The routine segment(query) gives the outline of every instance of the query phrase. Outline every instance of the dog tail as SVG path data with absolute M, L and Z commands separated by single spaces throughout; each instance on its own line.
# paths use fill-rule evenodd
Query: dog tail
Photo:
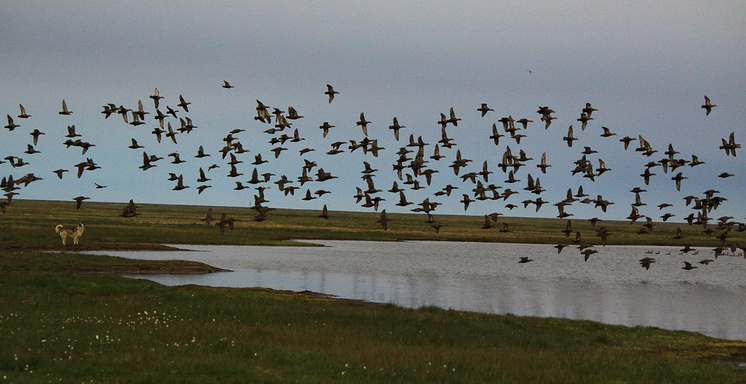
M 63 229 L 63 225 L 60 224 L 55 227 L 55 232 L 57 233 L 61 233 L 59 232 Z

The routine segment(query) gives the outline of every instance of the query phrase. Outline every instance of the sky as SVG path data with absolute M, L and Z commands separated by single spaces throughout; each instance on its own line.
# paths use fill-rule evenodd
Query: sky
M 5 1 L 0 4 L 0 110 L 21 127 L 0 130 L 0 158 L 19 156 L 29 165 L 0 164 L 0 176 L 19 178 L 31 172 L 42 179 L 21 188 L 15 198 L 65 200 L 84 195 L 93 201 L 184 204 L 245 207 L 252 205 L 256 189 L 234 190 L 237 181 L 247 184 L 253 170 L 274 173 L 265 192 L 270 207 L 368 211 L 355 201 L 356 187 L 367 188 L 361 172 L 366 161 L 377 171 L 373 179 L 382 201 L 378 211 L 407 212 L 416 206 L 398 207 L 399 195 L 387 192 L 395 180 L 414 204 L 428 198 L 441 204 L 434 213 L 481 215 L 496 212 L 510 216 L 557 217 L 554 205 L 580 186 L 591 196 L 614 202 L 606 211 L 576 202 L 564 209 L 575 218 L 625 219 L 635 201 L 634 187 L 644 188 L 640 213 L 660 222 L 662 213 L 675 214 L 669 221 L 683 221 L 693 210 L 684 203 L 685 196 L 703 197 L 708 188 L 727 199 L 710 217 L 733 216 L 737 222 L 746 220 L 746 153 L 729 156 L 719 148 L 732 131 L 738 144 L 746 142 L 746 130 L 740 115 L 746 96 L 746 30 L 746 3 L 741 1 L 593 2 L 582 1 L 492 2 L 270 1 L 265 2 Z M 440 149 L 445 158 L 425 164 L 436 171 L 430 186 L 419 176 L 423 189 L 411 190 L 398 179 L 392 167 L 410 135 L 423 138 L 427 158 L 441 137 L 439 116 L 453 108 L 460 121 L 446 130 L 457 146 Z M 156 87 L 161 94 L 160 111 L 170 105 L 180 117 L 190 117 L 198 129 L 158 143 L 151 131 L 158 126 L 152 96 Z M 480 171 L 485 160 L 491 173 L 483 184 L 520 191 L 509 199 L 476 201 L 464 211 L 463 194 L 473 195 L 474 183 L 460 179 L 464 173 Z M 275 125 L 255 121 L 257 102 L 285 111 L 292 105 L 303 117 L 275 136 L 264 132 Z M 686 161 L 695 155 L 706 164 L 670 171 L 655 166 L 649 186 L 640 177 L 649 162 L 663 159 L 670 143 Z M 226 134 L 235 129 L 245 130 L 234 135 L 249 152 L 237 155 L 239 177 L 227 177 L 230 167 L 220 154 Z M 116 114 L 106 119 L 101 112 L 108 102 L 136 110 L 139 99 L 148 113 L 143 126 L 131 126 Z M 360 141 L 365 137 L 356 123 L 362 111 L 370 122 L 367 135 L 385 149 L 377 157 L 348 149 L 349 140 Z M 511 185 L 498 167 L 508 146 L 515 156 L 522 149 L 531 159 L 514 176 L 521 181 Z M 610 170 L 592 180 L 571 173 L 586 146 L 597 152 L 586 156 L 596 168 L 602 159 Z M 323 182 L 298 183 L 304 159 L 313 162 L 338 178 Z M 531 118 L 520 144 L 502 130 L 501 117 Z M 297 128 L 304 141 L 281 145 L 287 148 L 275 160 L 269 140 Z M 619 138 L 643 136 L 657 152 L 648 158 L 636 150 L 637 140 L 625 151 Z M 92 146 L 84 156 L 80 148 L 63 145 L 69 124 Z M 283 174 L 300 189 L 286 197 L 274 182 Z M 536 109 L 549 105 L 556 118 L 546 130 Z M 587 102 L 597 109 L 583 131 L 578 119 Z M 451 165 L 457 149 L 470 163 L 456 176 Z M 147 171 L 141 170 L 143 152 L 165 158 Z M 75 165 L 90 158 L 102 168 L 77 175 Z M 539 195 L 524 190 L 529 173 L 547 191 Z M 25 154 L 34 128 L 45 133 L 34 147 L 41 153 Z M 398 142 L 389 128 L 394 117 L 405 127 Z M 182 175 L 187 189 L 176 191 L 168 174 Z M 578 139 L 571 148 L 562 140 L 571 124 Z M 310 201 L 302 200 L 306 192 L 322 189 L 332 192 Z M 708 117 L 701 107 L 707 94 L 717 106 Z M 549 202 L 538 210 L 521 202 L 539 197 Z M 496 146 L 490 138 L 493 123 L 505 134 Z M 544 175 L 536 166 L 544 152 L 551 166 Z M 341 155 L 326 155 L 336 141 L 345 141 Z M 448 183 L 458 188 L 449 196 L 433 196 Z M 330 83 L 338 93 L 329 104 L 325 86 Z M 324 121 L 335 126 L 325 138 L 319 127 Z M 680 171 L 684 178 L 679 192 L 671 178 Z M 495 110 L 482 117 L 477 110 L 483 102 Z M 181 94 L 190 104 L 188 113 L 177 106 Z M 172 152 L 177 152 L 186 163 L 170 164 Z M 73 114 L 59 115 L 63 98 Z M 200 144 L 211 157 L 194 158 Z M 258 153 L 270 162 L 252 166 Z M 32 117 L 18 118 L 20 103 Z M 212 180 L 198 183 L 199 168 Z M 133 137 L 144 149 L 128 149 Z M 617 136 L 600 137 L 606 126 Z M 69 169 L 60 180 L 52 170 Z M 165 120 L 178 129 L 180 122 L 172 117 Z M 298 151 L 307 147 L 316 150 L 302 155 Z M 198 194 L 198 185 L 212 186 Z M 235 88 L 221 87 L 226 80 Z M 724 171 L 735 176 L 719 178 Z

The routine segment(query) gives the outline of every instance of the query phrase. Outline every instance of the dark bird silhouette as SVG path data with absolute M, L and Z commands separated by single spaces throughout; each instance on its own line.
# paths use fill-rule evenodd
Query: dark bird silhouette
M 69 171 L 66 169 L 58 169 L 54 171 L 53 171 L 56 175 L 57 173 L 58 178 L 61 179 L 63 178 L 63 174 Z
M 146 152 L 143 152 L 143 163 L 139 168 L 144 171 L 157 166 L 154 164 L 152 164 L 152 160 L 150 156 L 148 156 Z
M 451 107 L 449 111 L 449 117 L 446 121 L 454 125 L 454 126 L 458 126 L 458 121 L 462 120 L 461 119 L 456 117 L 453 107 Z
M 131 145 L 127 147 L 131 149 L 137 149 L 144 148 L 143 146 L 139 145 L 137 141 L 133 138 L 131 138 Z
M 138 206 L 134 203 L 133 199 L 130 199 L 128 203 L 124 208 L 122 214 L 119 215 L 122 217 L 135 217 L 140 214 L 137 212 Z
M 90 199 L 90 197 L 80 196 L 78 196 L 72 199 L 75 201 L 76 201 L 76 210 L 79 210 L 84 200 Z
M 481 112 L 481 117 L 484 117 L 486 114 L 487 113 L 495 110 L 489 107 L 488 107 L 487 103 L 482 103 L 481 106 L 477 110 Z
M 582 110 L 583 113 L 587 114 L 588 117 L 590 117 L 594 111 L 598 111 L 598 109 L 592 107 L 591 103 L 586 103 L 584 108 Z
M 581 130 L 585 130 L 588 121 L 594 119 L 584 112 L 582 114 L 581 112 L 581 117 L 576 120 L 579 121 L 581 122 Z
M 519 263 L 525 263 L 532 262 L 533 260 L 526 256 L 523 256 L 522 258 L 521 256 L 518 262 Z
M 488 137 L 491 139 L 492 139 L 495 145 L 499 145 L 499 141 L 500 137 L 504 137 L 504 135 L 500 134 L 496 124 L 493 124 L 492 127 L 492 135 Z
M 627 150 L 631 141 L 635 141 L 637 139 L 627 136 L 623 137 L 625 138 L 620 139 L 620 142 L 624 143 L 624 149 Z
M 162 98 L 164 97 L 160 96 L 158 88 L 155 88 L 153 94 L 149 96 L 154 102 L 154 107 L 157 109 L 159 107 L 159 103 L 160 99 L 164 99 Z
M 698 267 L 692 265 L 691 263 L 684 261 L 684 267 L 681 268 L 685 270 L 690 270 L 698 268 Z
M 336 94 L 339 94 L 339 92 L 335 91 L 331 85 L 327 84 L 326 83 L 327 89 L 327 90 L 328 91 L 324 92 L 327 96 L 328 94 L 328 103 L 331 103 L 333 100 Z
M 542 171 L 542 173 L 546 174 L 546 169 L 549 167 L 551 167 L 551 165 L 547 164 L 546 157 L 546 152 L 544 152 L 541 157 L 540 163 L 536 165 Z
M 674 177 L 670 178 L 675 181 L 677 191 L 680 191 L 681 189 L 681 181 L 688 178 L 683 176 L 681 172 L 677 173 Z
M 705 101 L 704 104 L 700 107 L 706 110 L 706 116 L 708 116 L 711 112 L 713 108 L 717 107 L 717 105 L 711 103 L 711 101 L 708 96 L 705 95 L 704 98 Z
M 601 137 L 608 137 L 616 135 L 616 133 L 611 132 L 609 128 L 604 126 L 602 126 L 603 132 L 601 135 Z
M 231 217 L 232 218 L 227 218 L 227 217 L 226 213 L 222 213 L 221 218 L 214 224 L 219 227 L 220 234 L 224 234 L 225 230 L 226 226 L 227 227 L 231 230 L 235 229 L 234 228 L 235 219 Z M 210 213 L 209 210 L 208 213 Z
M 390 129 L 394 131 L 394 136 L 397 141 L 399 140 L 399 130 L 407 127 L 404 126 L 399 124 L 399 123 L 396 117 L 395 118 L 394 116 L 392 125 L 389 126 L 389 130 Z
M 568 129 L 568 132 L 566 136 L 562 138 L 564 139 L 563 140 L 567 142 L 568 147 L 572 147 L 572 142 L 579 139 L 573 136 L 573 128 L 571 124 Z
M 464 194 L 461 196 L 463 196 L 462 200 L 459 201 L 464 205 L 464 210 L 465 212 L 468 208 L 471 202 L 473 202 L 476 200 L 471 199 L 468 194 Z
M 371 123 L 371 122 L 366 120 L 363 112 L 361 112 L 359 118 L 359 119 L 356 123 L 356 125 L 361 127 L 363 133 L 366 137 L 368 134 L 367 129 L 367 125 Z
M 388 223 L 390 220 L 387 216 L 386 211 L 385 209 L 381 211 L 380 217 L 376 222 L 381 224 L 382 227 L 384 231 L 387 231 L 388 229 Z
M 649 257 L 645 257 L 645 258 L 639 260 L 641 266 L 647 270 L 649 270 L 650 267 L 652 263 L 654 263 L 657 261 L 653 258 Z
M 588 262 L 590 255 L 597 253 L 599 252 L 595 249 L 591 248 L 587 248 L 580 252 L 584 255 L 584 261 Z
M 9 131 L 13 131 L 16 128 L 21 126 L 17 124 L 15 124 L 13 119 L 10 115 L 6 115 L 7 117 L 8 124 L 3 127 L 7 128 Z
M 288 114 L 286 118 L 290 120 L 295 120 L 300 119 L 305 117 L 303 116 L 298 114 L 295 108 L 291 106 L 289 106 L 288 109 Z
M 229 89 L 233 88 L 235 87 L 228 82 L 229 81 L 224 80 L 222 87 L 222 88 Z
M 30 133 L 31 137 L 32 135 L 33 145 L 37 145 L 38 141 L 38 139 L 41 135 L 45 135 L 45 133 L 38 130 L 39 129 L 35 129 Z
M 329 132 L 329 129 L 335 127 L 335 126 L 330 124 L 326 121 L 321 125 L 318 127 L 323 130 L 323 137 L 325 138 Z
M 182 95 L 179 95 L 179 104 L 176 104 L 180 107 L 186 112 L 189 112 L 188 107 L 191 103 L 190 102 L 186 102 Z
M 722 144 L 719 148 L 725 150 L 726 154 L 727 155 L 731 155 L 735 157 L 736 157 L 736 150 L 737 148 L 741 148 L 741 144 L 739 144 L 735 143 L 734 132 L 731 132 L 729 138 L 728 142 L 723 138 L 722 140 L 721 138 Z
M 330 218 L 329 217 L 328 209 L 326 204 L 324 204 L 321 214 L 320 213 L 319 217 L 326 219 Z
M 20 112 L 20 114 L 16 117 L 25 119 L 31 117 L 31 115 L 28 115 L 23 105 L 21 104 L 19 104 Z
M 183 175 L 179 175 L 177 179 L 177 185 L 173 187 L 173 190 L 181 190 L 189 188 L 189 186 L 184 185 L 183 182 Z
M 62 101 L 62 111 L 59 112 L 60 115 L 69 115 L 73 113 L 71 110 L 69 110 L 64 99 Z

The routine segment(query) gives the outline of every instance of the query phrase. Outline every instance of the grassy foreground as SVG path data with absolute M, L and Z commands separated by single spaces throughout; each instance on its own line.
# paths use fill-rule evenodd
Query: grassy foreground
M 356 213 L 337 214 L 327 221 L 315 217 L 316 212 L 276 211 L 268 222 L 250 222 L 251 213 L 235 208 L 224 210 L 239 219 L 236 229 L 221 236 L 214 226 L 208 228 L 201 222 L 205 207 L 144 206 L 140 217 L 128 219 L 118 217 L 122 204 L 90 204 L 77 211 L 68 203 L 18 201 L 0 219 L 0 382 L 230 383 L 235 382 L 278 383 L 298 382 L 409 383 L 588 382 L 650 382 L 701 383 L 746 382 L 746 369 L 736 365 L 746 359 L 746 343 L 714 339 L 693 333 L 668 331 L 645 327 L 610 326 L 592 322 L 490 315 L 426 308 L 414 310 L 350 301 L 334 300 L 314 295 L 264 290 L 161 286 L 151 282 L 126 279 L 113 274 L 91 272 L 128 271 L 210 272 L 210 267 L 198 263 L 146 262 L 99 256 L 81 256 L 73 252 L 43 252 L 39 250 L 64 250 L 52 228 L 60 222 L 69 226 L 83 221 L 87 227 L 79 248 L 147 248 L 159 243 L 201 243 L 272 244 L 289 237 L 310 238 L 366 238 L 377 239 L 420 238 L 392 225 L 386 234 L 376 227 L 373 216 Z M 465 231 L 461 236 L 499 235 L 495 230 Z M 474 218 L 448 218 L 449 228 L 462 219 L 472 227 Z M 422 219 L 392 215 L 398 222 L 418 222 Z

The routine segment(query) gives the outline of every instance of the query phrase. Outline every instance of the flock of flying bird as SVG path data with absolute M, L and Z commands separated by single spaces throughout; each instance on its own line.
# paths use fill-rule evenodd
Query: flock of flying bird
M 397 178 L 386 192 L 393 195 L 398 207 L 414 206 L 411 211 L 425 214 L 427 221 L 437 233 L 441 227 L 434 214 L 441 202 L 437 198 L 447 199 L 458 189 L 465 212 L 476 201 L 499 201 L 508 209 L 533 206 L 537 213 L 544 205 L 553 204 L 557 210 L 557 218 L 566 219 L 565 234 L 579 249 L 585 260 L 598 251 L 577 232 L 573 231 L 568 208 L 574 203 L 588 204 L 604 212 L 614 203 L 598 195 L 593 199 L 579 186 L 576 191 L 569 189 L 564 199 L 553 203 L 543 200 L 541 194 L 545 192 L 539 177 L 532 176 L 528 165 L 533 159 L 521 148 L 515 154 L 508 144 L 494 172 L 486 160 L 472 169 L 473 160 L 464 155 L 448 132 L 448 127 L 457 127 L 462 119 L 451 109 L 434 122 L 440 126 L 440 139 L 434 144 L 427 143 L 423 137 L 410 134 L 407 140 L 399 140 L 407 128 L 394 116 L 388 128 L 399 146 L 392 166 Z M 266 220 L 271 209 L 265 190 L 276 187 L 285 196 L 301 196 L 304 201 L 318 200 L 332 191 L 306 187 L 307 182 L 316 185 L 339 178 L 320 166 L 309 154 L 321 148 L 302 147 L 300 143 L 306 140 L 294 124 L 304 117 L 291 105 L 286 111 L 268 106 L 256 99 L 254 120 L 267 127 L 263 132 L 270 137 L 271 155 L 253 154 L 252 171 L 247 171 L 244 154 L 251 151 L 243 145 L 239 137 L 244 129 L 233 129 L 222 138 L 223 146 L 217 153 L 208 153 L 201 144 L 192 157 L 212 163 L 193 170 L 197 175 L 195 190 L 200 194 L 212 186 L 208 183 L 216 169 L 222 165 L 229 169 L 227 176 L 235 181 L 235 190 L 254 188 L 252 208 L 256 211 L 255 221 Z M 176 105 L 166 105 L 157 88 L 147 97 L 152 100 L 152 109 L 146 109 L 141 99 L 133 109 L 108 102 L 101 112 L 105 120 L 117 116 L 123 124 L 134 126 L 147 125 L 156 142 L 169 141 L 176 146 L 182 137 L 199 128 L 188 116 L 190 103 L 180 94 Z M 746 231 L 746 225 L 729 216 L 714 219 L 713 213 L 726 198 L 719 195 L 719 191 L 710 189 L 697 196 L 688 196 L 683 199 L 693 212 L 685 219 L 689 225 L 701 225 L 709 238 L 716 231 L 721 243 L 715 250 L 715 257 L 729 250 L 735 253 L 739 245 L 727 241 L 732 233 Z M 671 143 L 661 157 L 652 157 L 658 152 L 642 135 L 618 139 L 626 152 L 631 149 L 651 159 L 640 175 L 646 185 L 659 173 L 669 174 L 678 192 L 686 177 L 683 169 L 704 164 L 696 155 L 681 158 Z M 365 113 L 360 113 L 356 126 L 361 130 L 362 139 L 331 142 L 326 155 L 331 156 L 359 151 L 366 157 L 378 158 L 382 151 L 394 152 L 381 146 L 378 138 L 370 137 Z M 353 198 L 360 207 L 378 211 L 388 195 L 374 182 L 378 172 L 369 161 L 363 161 L 360 184 Z M 491 125 L 491 135 L 484 136 L 497 146 L 507 141 L 519 145 L 533 119 L 504 116 Z M 85 159 L 74 165 L 76 178 L 102 168 L 86 153 L 96 145 L 84 140 L 72 123 L 67 128 L 63 146 L 78 148 Z M 610 171 L 602 159 L 591 159 L 598 152 L 589 146 L 585 146 L 571 173 L 594 182 Z M 3 213 L 19 191 L 42 178 L 30 172 L 20 177 L 9 175 L 0 179 L 0 186 L 6 198 L 0 204 Z M 272 174 L 264 164 L 282 161 L 292 147 L 304 161 L 298 176 Z M 431 188 L 441 171 L 452 172 L 463 181 L 460 185 L 446 184 L 419 203 L 407 200 L 407 192 Z M 644 221 L 638 233 L 649 234 L 655 224 L 652 217 L 641 214 L 643 188 L 636 187 L 629 191 L 636 196 L 627 218 L 633 223 Z M 128 149 L 142 152 L 141 170 L 147 173 L 165 159 L 132 137 Z M 499 232 L 510 232 L 509 222 L 498 223 L 501 212 L 484 213 L 482 229 L 497 227 Z M 211 209 L 202 221 L 217 225 L 222 234 L 226 228 L 233 229 L 235 220 L 223 213 L 220 219 L 213 219 Z M 585 132 L 597 109 L 587 102 L 577 118 L 579 129 Z M 19 122 L 32 118 L 20 104 L 20 113 L 14 117 L 8 114 L 6 129 L 10 132 L 23 129 Z M 719 148 L 728 156 L 736 156 L 741 145 L 735 141 L 735 132 L 731 132 Z M 549 129 L 556 117 L 549 106 L 542 106 L 536 111 L 544 129 Z M 176 192 L 191 188 L 183 173 L 169 173 L 168 179 Z M 41 152 L 35 149 L 44 132 L 34 129 L 24 152 L 29 158 Z M 0 160 L 0 164 L 7 162 L 14 172 L 30 164 L 20 156 L 10 155 Z M 571 124 L 562 139 L 570 149 L 578 139 Z M 534 165 L 542 175 L 551 167 L 544 152 Z M 337 127 L 324 120 L 318 127 L 323 140 Z M 138 216 L 137 206 L 131 199 L 121 214 L 125 217 Z M 182 152 L 174 151 L 167 154 L 171 164 L 187 163 Z M 483 119 L 495 111 L 486 102 L 476 109 Z M 610 231 L 599 225 L 596 234 L 605 246 Z M 383 208 L 377 221 L 385 231 L 390 220 Z M 330 105 L 339 93 L 327 84 L 326 96 Z M 709 116 L 715 106 L 706 95 L 702 107 Z M 73 112 L 62 99 L 59 115 L 70 116 Z M 602 127 L 601 137 L 607 139 L 617 135 L 607 127 Z M 505 175 L 504 186 L 493 181 L 498 170 Z M 639 261 L 644 268 L 649 268 L 655 259 L 647 257 Z M 53 172 L 61 180 L 69 170 L 61 167 Z M 74 198 L 77 210 L 88 197 L 81 195 Z M 325 203 L 319 217 L 329 219 L 329 212 Z M 675 215 L 666 213 L 659 217 L 665 222 Z M 448 163 L 449 171 L 431 165 Z M 524 192 L 514 185 L 525 180 Z M 224 80 L 223 89 L 233 89 L 233 85 Z M 657 207 L 662 210 L 673 205 L 665 202 Z M 595 217 L 589 220 L 594 227 L 601 220 Z M 521 257 L 519 264 L 533 261 L 528 257 Z M 519 202 L 512 195 L 530 196 Z M 718 177 L 727 178 L 735 175 L 724 172 Z M 569 244 L 557 244 L 558 253 Z M 681 252 L 686 253 L 693 251 L 688 245 Z M 686 262 L 684 269 L 697 268 Z M 684 237 L 680 228 L 675 238 Z M 104 189 L 105 185 L 95 184 L 96 188 Z

